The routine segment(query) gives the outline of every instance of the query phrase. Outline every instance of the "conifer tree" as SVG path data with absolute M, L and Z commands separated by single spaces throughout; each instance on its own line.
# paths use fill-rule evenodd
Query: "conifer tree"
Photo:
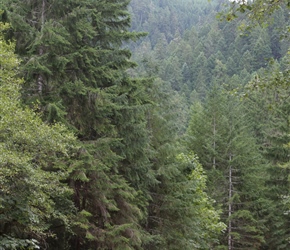
M 289 206 L 287 200 L 289 196 L 289 146 L 289 139 L 289 70 L 282 71 L 279 64 L 275 62 L 268 73 L 264 71 L 262 77 L 258 77 L 252 81 L 250 86 L 252 91 L 249 95 L 248 105 L 251 107 L 251 113 L 254 121 L 256 134 L 263 150 L 263 154 L 269 162 L 267 169 L 266 182 L 265 188 L 268 200 L 267 207 L 263 210 L 266 219 L 265 224 L 268 229 L 266 233 L 266 240 L 265 249 L 285 249 L 289 248 L 289 241 L 287 240 L 289 236 L 289 216 L 288 212 Z
M 270 166 L 268 169 L 269 176 L 267 180 L 268 195 L 271 202 L 269 208 L 269 212 L 266 223 L 269 229 L 269 233 L 267 235 L 267 245 L 269 248 L 273 247 L 277 249 L 289 249 L 289 239 L 290 235 L 289 226 L 289 205 L 286 201 L 289 196 L 290 187 L 289 178 L 289 174 L 290 174 L 288 165 L 290 160 L 289 155 L 289 111 L 289 100 L 283 100 L 271 118 L 271 126 L 267 133 L 267 137 L 265 149 L 265 156 L 271 161 Z
M 218 236 L 224 228 L 224 224 L 219 222 L 219 214 L 217 210 L 213 208 L 213 202 L 205 192 L 206 184 L 206 177 L 200 164 L 194 154 L 190 153 L 185 153 L 179 142 L 178 137 L 182 131 L 180 127 L 185 123 L 182 116 L 182 110 L 184 107 L 180 106 L 180 97 L 171 90 L 168 85 L 159 80 L 155 82 L 153 92 L 153 97 L 159 100 L 159 105 L 150 110 L 149 115 L 149 124 L 152 135 L 152 144 L 155 151 L 152 168 L 156 170 L 157 174 L 157 183 L 150 188 L 150 192 L 152 195 L 152 200 L 149 205 L 149 213 L 146 228 L 154 238 L 154 240 L 145 245 L 145 249 L 166 249 L 170 250 L 179 249 L 193 249 L 198 248 L 205 249 L 209 248 L 218 241 Z
M 191 119 L 187 133 L 189 137 L 187 145 L 190 149 L 194 150 L 204 166 L 209 179 L 208 191 L 221 207 L 223 211 L 222 219 L 227 225 L 227 233 L 220 246 L 216 246 L 216 249 L 222 249 L 226 246 L 229 249 L 256 249 L 264 243 L 262 219 L 259 215 L 260 197 L 260 190 L 263 186 L 263 179 L 258 177 L 265 175 L 261 168 L 261 158 L 258 151 L 257 146 L 247 126 L 247 122 L 246 117 L 243 113 L 241 104 L 232 96 L 227 96 L 219 87 L 215 87 L 210 91 L 203 108 L 199 103 L 192 107 L 192 112 Z
M 21 70 L 25 79 L 23 95 L 25 103 L 39 102 L 39 108 L 44 120 L 50 123 L 62 121 L 75 131 L 80 142 L 80 150 L 73 160 L 72 171 L 69 181 L 71 187 L 74 191 L 74 203 L 77 210 L 75 225 L 72 229 L 73 233 L 68 239 L 72 249 L 139 249 L 146 237 L 140 222 L 144 219 L 148 199 L 147 186 L 155 180 L 154 174 L 150 172 L 149 158 L 150 154 L 149 137 L 146 128 L 146 105 L 151 103 L 145 89 L 151 85 L 147 80 L 131 79 L 125 71 L 136 64 L 130 61 L 130 51 L 122 47 L 124 42 L 137 39 L 141 35 L 129 31 L 130 17 L 127 11 L 128 1 L 124 0 L 104 1 L 87 0 L 83 1 L 28 1 L 4 0 L 5 10 L 13 28 L 6 31 L 6 36 L 13 35 L 16 40 L 16 51 L 23 59 Z M 58 242 L 54 242 L 49 245 L 56 249 Z

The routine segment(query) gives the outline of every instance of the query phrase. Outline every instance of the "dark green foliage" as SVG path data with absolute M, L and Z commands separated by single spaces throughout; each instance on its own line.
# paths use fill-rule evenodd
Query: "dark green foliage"
M 150 188 L 150 192 L 152 199 L 149 206 L 149 213 L 146 228 L 149 233 L 154 236 L 154 240 L 145 245 L 145 249 L 188 249 L 199 248 L 206 249 L 212 246 L 217 240 L 217 236 L 225 226 L 219 222 L 219 214 L 214 209 L 212 205 L 213 201 L 209 198 L 205 192 L 205 178 L 202 168 L 194 154 L 190 153 L 189 154 L 181 153 L 182 149 L 178 141 L 178 135 L 183 132 L 184 118 L 185 113 L 180 105 L 180 96 L 172 91 L 165 83 L 159 80 L 155 82 L 154 88 L 152 94 L 156 100 L 159 99 L 159 105 L 148 113 L 149 125 L 152 132 L 152 145 L 155 151 L 152 168 L 156 170 L 158 182 Z
M 155 179 L 154 173 L 149 174 L 150 161 L 149 137 L 146 128 L 146 111 L 150 102 L 146 92 L 150 85 L 150 81 L 130 79 L 125 70 L 136 65 L 129 60 L 131 54 L 129 50 L 122 48 L 124 42 L 134 40 L 143 34 L 128 32 L 130 17 L 127 11 L 128 1 L 56 1 L 52 2 L 42 1 L 12 1 L 6 0 L 6 10 L 17 42 L 16 51 L 23 59 L 21 70 L 25 78 L 23 96 L 25 103 L 39 102 L 39 109 L 45 121 L 52 123 L 62 121 L 75 130 L 79 140 L 79 153 L 72 158 L 71 173 L 68 183 L 74 191 L 74 203 L 77 210 L 76 221 L 72 230 L 74 234 L 61 239 L 70 242 L 72 249 L 136 249 L 141 247 L 145 234 L 139 224 L 145 218 L 148 199 L 147 188 Z M 50 241 L 50 246 L 55 248 L 56 242 Z M 61 241 L 56 244 L 60 247 Z
M 7 89 L 1 94 L 2 142 L 0 186 L 2 194 L 1 209 L 0 246 L 9 249 L 17 248 L 74 249 L 121 249 L 288 249 L 289 229 L 289 100 L 288 43 L 286 38 L 288 19 L 287 1 L 262 1 L 233 3 L 226 19 L 238 18 L 231 22 L 214 20 L 226 0 L 185 0 L 179 1 L 149 0 L 139 1 L 115 0 L 53 1 L 3 0 L 0 6 L 6 10 L 1 15 L 1 20 L 12 22 L 2 31 L 7 41 L 15 39 L 17 53 L 22 59 L 19 73 L 24 79 L 21 105 L 19 101 L 19 86 L 15 96 L 17 103 L 13 110 Z M 8 83 L 12 79 L 5 78 L 12 68 L 2 71 L 6 56 L 0 58 L 1 79 Z M 145 33 L 128 32 L 132 15 L 132 30 L 149 31 L 148 36 L 132 44 Z M 44 125 L 29 109 L 21 109 L 22 104 L 32 107 L 48 125 Z M 225 224 L 219 222 L 219 212 L 215 209 L 221 209 L 222 220 L 229 228 L 218 238 Z M 262 22 L 270 13 L 274 17 L 267 27 Z M 62 123 L 76 134 L 76 140 L 58 123 Z M 131 61 L 131 52 L 130 47 L 140 67 Z M 247 15 L 252 20 L 259 20 L 255 25 L 246 19 Z M 192 113 L 187 111 L 192 104 Z M 236 12 L 243 12 L 237 18 Z M 272 67 L 270 58 L 274 58 Z
M 250 95 L 249 105 L 251 106 L 252 116 L 256 121 L 255 131 L 258 138 L 260 139 L 264 155 L 269 161 L 269 165 L 267 171 L 265 191 L 268 198 L 267 208 L 262 211 L 265 213 L 265 224 L 268 228 L 266 235 L 266 245 L 265 249 L 285 249 L 289 248 L 289 244 L 288 240 L 289 234 L 289 216 L 288 212 L 289 208 L 288 198 L 289 194 L 289 120 L 289 70 L 282 71 L 278 63 L 276 61 L 269 70 L 270 73 L 265 72 L 261 78 L 252 81 L 251 86 L 257 85 Z
M 153 81 L 147 78 L 141 79 L 130 77 L 129 72 L 133 75 L 135 64 L 130 61 L 131 52 L 123 45 L 140 37 L 142 33 L 129 32 L 130 16 L 127 11 L 128 1 L 124 0 L 104 1 L 87 0 L 83 1 L 27 1 L 5 0 L 4 7 L 12 28 L 6 30 L 6 37 L 13 36 L 16 41 L 16 52 L 22 57 L 21 72 L 24 78 L 23 95 L 23 103 L 36 107 L 45 122 L 52 124 L 63 122 L 76 133 L 78 149 L 65 163 L 70 166 L 63 184 L 70 187 L 73 192 L 72 198 L 62 205 L 65 210 L 69 203 L 73 209 L 70 214 L 75 219 L 70 228 L 66 228 L 61 218 L 48 218 L 51 233 L 56 237 L 41 241 L 41 247 L 51 249 L 123 249 L 147 249 L 150 245 L 175 248 L 183 247 L 192 248 L 193 244 L 200 244 L 204 247 L 211 245 L 222 228 L 218 216 L 205 192 L 204 176 L 200 166 L 194 171 L 182 160 L 177 157 L 180 153 L 176 137 L 185 131 L 186 116 L 177 93 L 170 103 L 168 96 L 158 100 L 165 89 L 152 87 Z M 159 27 L 166 32 L 166 41 L 172 40 L 169 46 L 179 54 L 185 53 L 178 49 L 178 41 L 173 41 L 174 36 L 179 37 L 178 22 L 174 14 L 167 7 L 162 20 L 172 19 L 172 26 L 165 22 Z M 179 57 L 172 57 L 164 69 L 172 87 L 179 89 L 183 78 Z M 151 77 L 156 70 L 148 59 L 148 65 L 142 65 Z M 165 223 L 164 229 L 161 224 L 146 226 L 152 223 L 151 216 L 157 216 L 158 220 Z M 170 123 L 173 117 L 169 111 L 174 111 L 180 119 L 179 124 Z M 161 215 L 150 208 L 160 206 Z M 176 236 L 181 236 L 176 246 L 172 245 Z M 189 208 L 185 218 L 182 212 L 185 208 Z M 157 51 L 158 58 L 162 58 L 162 51 Z M 159 192 L 162 196 L 161 200 L 154 195 Z M 160 238 L 161 246 L 153 241 Z M 209 214 L 215 218 L 210 222 Z M 183 193 L 188 194 L 183 198 Z
M 263 181 L 262 176 L 265 174 L 261 167 L 262 163 L 261 158 L 254 140 L 251 135 L 246 117 L 243 112 L 243 108 L 242 104 L 232 96 L 227 95 L 222 89 L 216 87 L 209 92 L 203 107 L 198 103 L 193 106 L 190 124 L 187 132 L 188 136 L 187 147 L 195 151 L 199 157 L 201 162 L 204 166 L 209 179 L 208 191 L 221 207 L 224 212 L 222 216 L 224 221 L 228 226 L 228 233 L 221 245 L 242 249 L 257 249 L 264 242 L 262 218 L 259 215 L 260 199 L 262 199 L 259 190 L 263 185 Z M 216 246 L 217 249 L 222 249 L 222 246 Z

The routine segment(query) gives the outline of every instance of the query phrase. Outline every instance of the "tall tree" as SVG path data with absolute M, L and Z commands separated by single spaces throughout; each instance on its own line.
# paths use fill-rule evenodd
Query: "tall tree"
M 130 51 L 122 47 L 124 42 L 139 38 L 140 34 L 129 32 L 130 17 L 127 11 L 128 0 L 100 1 L 87 0 L 83 1 L 29 1 L 5 0 L 4 5 L 8 17 L 13 27 L 6 32 L 7 36 L 12 33 L 16 40 L 16 51 L 23 59 L 21 70 L 25 78 L 23 96 L 26 103 L 38 102 L 44 120 L 51 123 L 62 121 L 76 131 L 81 147 L 74 159 L 73 168 L 70 178 L 70 185 L 74 191 L 74 202 L 77 209 L 77 222 L 73 228 L 74 236 L 70 237 L 71 249 L 131 249 L 140 248 L 145 235 L 139 222 L 144 219 L 148 199 L 147 186 L 155 180 L 154 174 L 150 174 L 149 149 L 149 137 L 146 128 L 146 106 L 150 101 L 145 89 L 150 87 L 150 81 L 130 78 L 125 71 L 136 64 L 130 61 Z
M 185 153 L 179 142 L 178 138 L 183 131 L 182 127 L 185 123 L 183 114 L 183 108 L 178 101 L 179 95 L 171 90 L 169 86 L 160 80 L 155 82 L 152 94 L 159 101 L 157 106 L 150 110 L 148 114 L 149 123 L 152 133 L 152 145 L 156 149 L 153 160 L 153 168 L 156 169 L 158 182 L 150 188 L 152 199 L 149 206 L 149 214 L 146 228 L 153 235 L 155 240 L 148 243 L 144 249 L 193 249 L 197 248 L 206 249 L 210 248 L 217 240 L 219 234 L 224 228 L 224 224 L 219 221 L 219 213 L 213 207 L 213 202 L 208 196 L 205 191 L 206 185 L 206 177 L 200 164 L 194 154 L 190 153 Z
M 269 162 L 269 167 L 267 168 L 266 185 L 265 187 L 269 201 L 267 209 L 264 210 L 266 217 L 265 225 L 268 227 L 268 232 L 266 235 L 266 245 L 265 249 L 285 249 L 289 248 L 289 241 L 287 240 L 289 236 L 289 213 L 288 215 L 289 204 L 287 200 L 289 196 L 289 145 L 289 70 L 283 71 L 277 62 L 273 64 L 268 73 L 264 71 L 263 77 L 258 77 L 251 82 L 251 92 L 249 96 L 248 104 L 251 108 L 252 116 L 255 121 L 255 127 L 256 135 L 259 139 L 264 155 Z
M 247 121 L 240 103 L 232 96 L 226 95 L 225 91 L 222 92 L 221 88 L 215 87 L 210 92 L 206 100 L 204 107 L 199 104 L 194 105 L 188 132 L 189 137 L 187 146 L 196 152 L 207 173 L 209 180 L 208 191 L 221 207 L 223 210 L 223 220 L 227 225 L 227 234 L 220 246 L 215 247 L 222 250 L 225 246 L 229 249 L 256 249 L 261 246 L 264 241 L 263 236 L 263 227 L 261 219 L 259 216 L 260 194 L 263 187 L 263 180 L 258 177 L 265 175 L 261 168 L 261 162 L 257 146 L 247 126 Z

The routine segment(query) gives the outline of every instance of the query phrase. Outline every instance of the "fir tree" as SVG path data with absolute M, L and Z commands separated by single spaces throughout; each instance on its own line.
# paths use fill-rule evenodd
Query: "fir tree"
M 267 228 L 265 249 L 287 249 L 289 246 L 288 236 L 289 238 L 289 215 L 288 213 L 289 205 L 287 201 L 289 194 L 289 146 L 289 79 L 289 71 L 282 71 L 277 61 L 271 68 L 270 74 L 265 72 L 261 78 L 255 79 L 251 83 L 252 87 L 256 86 L 249 96 L 250 100 L 248 102 L 251 107 L 252 117 L 254 116 L 256 135 L 259 139 L 264 155 L 269 162 L 267 169 L 266 184 L 265 188 L 268 201 L 267 206 L 264 210 L 266 220 L 265 224 Z
M 247 124 L 246 118 L 243 113 L 241 104 L 232 96 L 227 96 L 220 88 L 216 87 L 210 91 L 203 108 L 200 104 L 193 105 L 191 119 L 187 133 L 189 137 L 187 146 L 196 152 L 207 173 L 209 180 L 208 191 L 221 207 L 223 210 L 223 220 L 228 226 L 226 237 L 222 241 L 221 246 L 216 246 L 217 249 L 222 249 L 224 245 L 229 249 L 256 249 L 263 244 L 263 226 L 259 215 L 260 197 L 260 190 L 263 186 L 263 179 L 258 177 L 265 175 L 261 168 L 262 164 L 256 144 L 252 137 Z
M 205 182 L 206 178 L 201 165 L 195 155 L 191 153 L 185 153 L 178 141 L 178 137 L 184 130 L 180 128 L 185 123 L 182 113 L 184 107 L 180 106 L 180 97 L 176 94 L 165 84 L 161 81 L 156 81 L 153 96 L 159 100 L 159 105 L 154 107 L 148 114 L 150 128 L 152 135 L 152 144 L 155 151 L 154 157 L 152 162 L 157 174 L 157 183 L 150 188 L 152 199 L 149 206 L 149 213 L 146 228 L 154 238 L 154 240 L 145 245 L 145 249 L 187 249 L 200 248 L 205 249 L 209 248 L 218 241 L 218 235 L 224 228 L 224 224 L 219 222 L 219 213 L 213 207 L 213 202 L 205 192 L 206 184 Z
M 150 170 L 149 157 L 149 146 L 145 112 L 150 101 L 145 91 L 151 82 L 130 78 L 125 71 L 136 64 L 130 61 L 130 51 L 122 47 L 124 42 L 137 39 L 140 35 L 129 31 L 130 17 L 127 11 L 128 1 L 52 1 L 25 1 L 7 0 L 5 9 L 13 28 L 7 31 L 7 35 L 12 32 L 16 40 L 16 51 L 23 59 L 21 70 L 25 78 L 23 98 L 27 104 L 38 100 L 43 119 L 51 123 L 62 121 L 76 131 L 80 144 L 80 150 L 73 160 L 72 171 L 69 181 L 71 187 L 74 191 L 74 202 L 77 209 L 75 226 L 72 228 L 74 235 L 70 237 L 71 249 L 133 249 L 140 248 L 145 235 L 140 224 L 146 214 L 146 207 L 149 196 L 146 192 L 147 185 L 154 181 L 154 174 L 149 175 Z M 55 243 L 50 243 L 51 247 L 56 247 Z

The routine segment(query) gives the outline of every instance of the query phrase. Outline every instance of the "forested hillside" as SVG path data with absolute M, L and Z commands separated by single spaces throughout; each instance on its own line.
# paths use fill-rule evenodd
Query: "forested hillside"
M 288 37 L 289 21 L 289 10 L 286 5 L 288 1 L 256 1 L 253 5 L 240 4 L 230 4 L 225 8 L 226 1 L 145 1 L 141 4 L 136 0 L 131 3 L 133 18 L 133 28 L 149 32 L 148 36 L 141 39 L 137 45 L 132 45 L 134 59 L 140 63 L 136 74 L 155 76 L 158 82 L 170 88 L 181 110 L 176 121 L 181 130 L 186 129 L 182 140 L 185 150 L 195 152 L 205 170 L 208 178 L 206 191 L 216 201 L 215 206 L 222 210 L 221 219 L 228 227 L 220 237 L 219 243 L 213 246 L 213 249 L 289 249 L 289 180 L 289 73 L 289 41 Z M 267 11 L 264 6 L 268 4 Z
M 0 4 L 0 207 L 0 249 L 16 249 L 128 250 L 257 249 L 266 250 L 290 248 L 289 212 L 290 208 L 290 159 L 289 4 L 288 0 L 244 1 L 230 3 L 225 0 L 99 0 L 57 0 L 2 0 Z

